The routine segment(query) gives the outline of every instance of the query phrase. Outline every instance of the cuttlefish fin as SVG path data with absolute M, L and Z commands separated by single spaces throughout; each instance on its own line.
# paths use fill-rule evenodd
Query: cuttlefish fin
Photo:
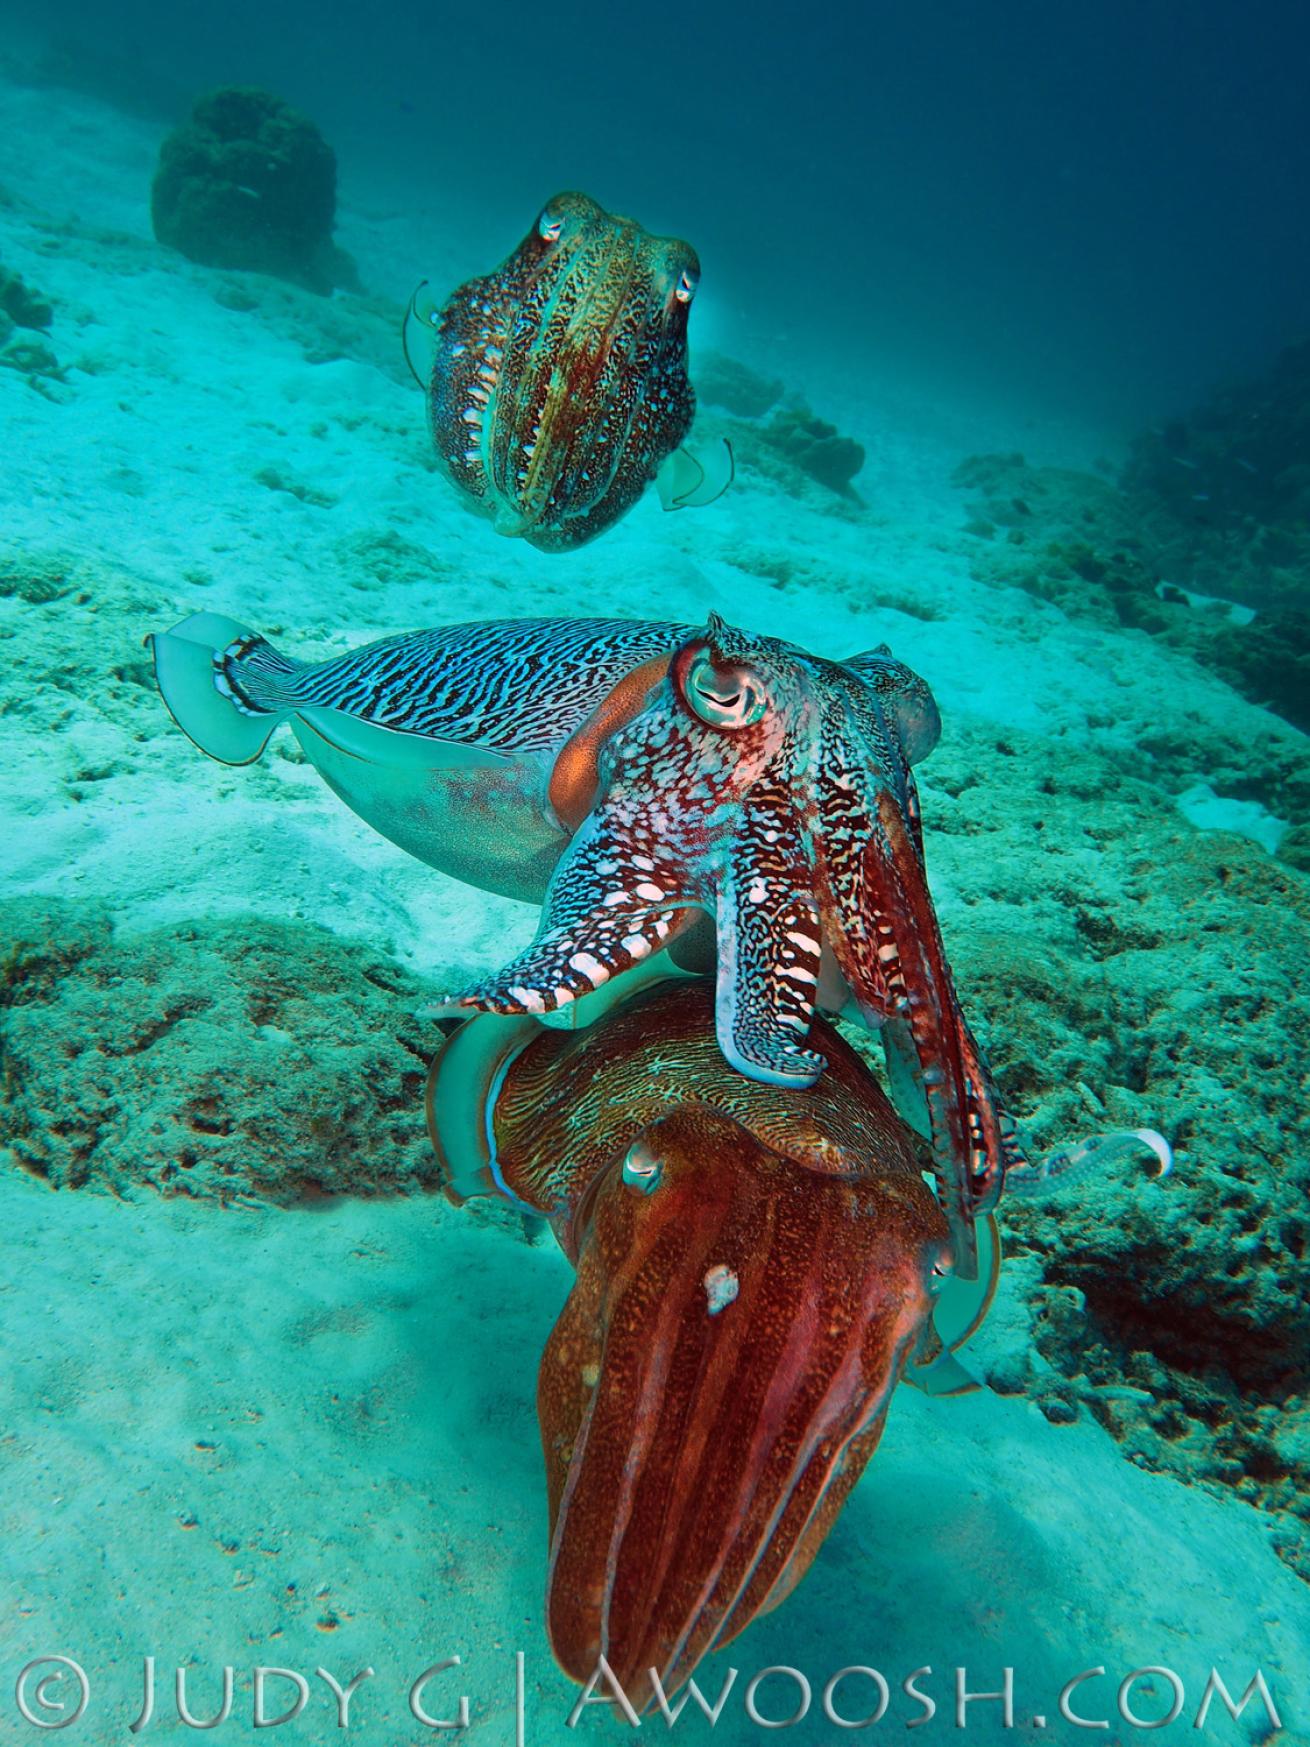
M 428 1131 L 445 1197 L 457 1206 L 474 1196 L 501 1195 L 529 1213 L 533 1211 L 508 1189 L 498 1168 L 491 1115 L 497 1089 L 514 1057 L 540 1034 L 536 1021 L 526 1017 L 484 1013 L 462 1020 L 443 1039 L 431 1063 L 425 1100 Z
M 725 493 L 735 478 L 735 460 L 730 442 L 725 438 L 709 452 L 705 461 L 686 447 L 676 448 L 663 463 L 656 474 L 656 486 L 662 507 L 667 511 L 691 507 L 703 507 L 715 501 Z
M 977 1277 L 968 1280 L 951 1273 L 942 1285 L 933 1310 L 932 1329 L 940 1345 L 935 1355 L 926 1360 L 911 1359 L 904 1372 L 904 1379 L 934 1397 L 954 1396 L 980 1389 L 981 1384 L 958 1358 L 959 1350 L 973 1337 L 987 1316 L 995 1296 L 1003 1258 L 999 1228 L 994 1216 L 988 1215 L 977 1221 L 974 1228 L 978 1257 Z
M 764 809 L 747 807 L 717 896 L 718 959 L 716 1030 L 725 1058 L 739 1071 L 768 1085 L 807 1086 L 816 1082 L 825 1064 L 823 1056 L 803 1046 L 813 1015 L 820 968 L 822 932 L 818 904 L 808 888 L 808 871 L 786 864 L 768 840 L 777 836 Z
M 254 713 L 240 705 L 230 692 L 219 688 L 221 653 L 232 645 L 254 642 L 253 634 L 235 619 L 205 611 L 188 618 L 169 631 L 151 635 L 145 639 L 153 658 L 157 682 L 165 703 L 179 727 L 202 750 L 220 762 L 230 765 L 242 765 L 257 761 L 281 717 L 276 713 Z
M 331 707 L 302 704 L 296 685 L 304 664 L 280 653 L 267 640 L 225 615 L 205 612 L 188 618 L 170 630 L 147 637 L 162 698 L 179 726 L 206 754 L 227 765 L 243 765 L 257 760 L 278 724 L 290 720 L 308 755 L 319 765 L 320 744 L 334 755 L 391 769 L 408 768 L 499 767 L 513 761 L 506 755 L 476 745 L 402 732 Z
M 402 346 L 407 365 L 419 387 L 426 391 L 429 386 L 435 357 L 439 308 L 425 281 L 419 284 L 412 296 L 402 324 Z
M 293 727 L 307 753 L 318 762 L 316 742 L 320 742 L 340 757 L 391 769 L 499 768 L 514 762 L 510 756 L 477 745 L 395 730 L 330 707 L 304 706 L 293 712 Z
M 659 950 L 696 918 L 679 894 L 677 873 L 659 863 L 653 843 L 638 849 L 612 830 L 604 810 L 590 816 L 557 868 L 548 889 L 537 934 L 529 947 L 500 971 L 454 997 L 456 1004 L 504 1013 L 549 1013 L 591 992 Z

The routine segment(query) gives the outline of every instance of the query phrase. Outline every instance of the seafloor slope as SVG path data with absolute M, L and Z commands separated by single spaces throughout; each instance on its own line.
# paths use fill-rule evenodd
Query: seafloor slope
M 531 1740 L 562 1740 L 567 1698 L 541 1642 L 544 1529 L 530 1376 L 563 1285 L 563 1263 L 495 1216 L 456 1215 L 434 1199 L 324 1201 L 425 1187 L 418 1095 L 429 1036 L 412 1014 L 428 991 L 472 978 L 531 932 L 531 912 L 443 881 L 366 832 L 283 743 L 248 771 L 209 764 L 172 727 L 152 687 L 141 636 L 203 606 L 234 614 L 309 655 L 440 619 L 581 611 L 694 618 L 708 609 L 840 655 L 884 640 L 933 683 L 947 730 L 921 781 L 933 884 L 958 973 L 1011 1102 L 1041 1145 L 1091 1128 L 1154 1125 L 1179 1147 L 1176 1175 L 1154 1186 L 1127 1170 L 1009 1215 L 1016 1264 L 984 1358 L 1000 1393 L 953 1402 L 897 1401 L 884 1448 L 803 1589 L 734 1649 L 739 1668 L 872 1662 L 894 1680 L 929 1662 L 944 1707 L 957 1663 L 985 1690 L 1013 1663 L 1023 1716 L 1052 1712 L 1059 1682 L 1090 1666 L 1177 1668 L 1193 1715 L 1210 1665 L 1242 1685 L 1262 1665 L 1294 1732 L 1310 1717 L 1310 1595 L 1303 1535 L 1310 1467 L 1310 1260 L 1306 1219 L 1310 776 L 1305 737 L 1170 640 L 996 565 L 971 486 L 950 483 L 968 449 L 1013 450 L 1016 419 L 887 412 L 876 385 L 829 392 L 823 407 L 870 455 L 857 497 L 815 480 L 806 441 L 711 408 L 707 431 L 737 426 L 742 478 L 713 510 L 663 517 L 653 501 L 584 553 L 551 559 L 497 538 L 455 504 L 428 464 L 419 401 L 398 354 L 394 307 L 421 273 L 445 283 L 478 264 L 440 235 L 355 194 L 338 231 L 380 297 L 321 298 L 272 281 L 192 267 L 152 242 L 145 203 L 160 131 L 81 98 L 0 85 L 0 263 L 51 304 L 49 327 L 11 332 L 0 355 L 0 671 L 4 1066 L 0 1087 L 1 1655 L 6 1687 L 29 1655 L 74 1653 L 103 1678 L 98 1740 L 118 1739 L 141 1655 L 177 1662 L 379 1670 L 364 1740 L 402 1740 L 404 1678 L 442 1654 L 464 1654 L 480 1740 L 510 1738 L 513 1648 L 529 1651 Z M 973 1738 L 1004 1738 L 975 1711 Z

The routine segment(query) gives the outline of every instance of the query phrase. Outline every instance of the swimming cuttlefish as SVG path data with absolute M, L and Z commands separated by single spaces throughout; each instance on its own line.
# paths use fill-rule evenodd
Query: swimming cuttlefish
M 857 1053 L 821 1018 L 813 1029 L 829 1065 L 812 1090 L 753 1083 L 729 1069 L 715 1043 L 713 985 L 696 977 L 641 990 L 580 1032 L 546 1028 L 534 1019 L 481 1015 L 457 1029 L 436 1058 L 428 1090 L 429 1130 L 451 1200 L 494 1193 L 547 1218 L 577 1275 L 539 1365 L 537 1402 L 551 1524 L 546 1619 L 553 1652 L 570 1678 L 589 1683 L 602 1655 L 637 1711 L 653 1697 L 652 1669 L 670 1695 L 701 1661 L 786 1597 L 806 1571 L 877 1446 L 895 1385 L 904 1375 L 940 1395 L 974 1386 L 951 1354 L 981 1321 L 995 1281 L 994 1261 L 945 1332 L 934 1316 L 954 1282 L 946 1222 L 922 1176 L 914 1139 Z
M 423 861 L 483 889 L 545 904 L 529 949 L 455 998 L 463 1005 L 540 1015 L 560 1008 L 671 946 L 676 956 L 717 964 L 716 1034 L 728 1063 L 754 1080 L 785 1086 L 811 1085 L 825 1064 L 808 1037 L 815 1008 L 854 1010 L 882 1032 L 899 1108 L 930 1140 L 961 1274 L 973 1272 L 973 1219 L 994 1205 L 1016 1144 L 956 995 L 926 879 L 913 765 L 937 743 L 940 718 L 927 686 L 883 647 L 836 662 L 711 619 L 706 627 L 622 620 L 526 620 L 457 625 L 388 638 L 319 664 L 293 661 L 227 618 L 202 613 L 152 640 L 160 691 L 179 724 L 205 751 L 229 764 L 252 762 L 284 719 L 329 785 L 369 824 Z M 708 915 L 715 938 L 699 945 L 694 924 Z
M 550 1537 L 546 1624 L 557 1661 L 575 1681 L 590 1686 L 602 1656 L 636 1710 L 685 1683 L 703 1658 L 786 1598 L 805 1573 L 877 1446 L 898 1380 L 940 1397 L 980 1387 L 956 1355 L 985 1320 L 998 1281 L 1002 1250 L 994 1217 L 978 1221 L 978 1275 L 965 1281 L 954 1267 L 947 1222 L 922 1173 L 921 1149 L 861 1057 L 823 1017 L 812 1028 L 828 1067 L 813 1087 L 783 1087 L 751 1080 L 731 1070 L 716 1042 L 713 984 L 659 955 L 650 985 L 628 994 L 611 984 L 581 999 L 579 1029 L 563 1031 L 529 1015 L 480 1014 L 451 1026 L 429 1074 L 426 1121 L 446 1194 L 454 1204 L 489 1195 L 549 1221 L 577 1276 L 541 1358 L 536 1402 L 547 1476 Z M 1007 1188 L 1028 1196 L 1145 1153 L 1160 1178 L 1173 1164 L 1168 1143 L 1154 1130 L 1089 1135 L 1013 1172 Z
M 563 193 L 549 200 L 523 241 L 496 271 L 463 284 L 438 308 L 421 285 L 411 304 L 404 331 L 406 359 L 426 396 L 428 422 L 439 466 L 472 508 L 492 519 L 496 530 L 548 551 L 571 550 L 598 536 L 628 512 L 654 479 L 666 510 L 712 502 L 732 480 L 732 458 L 727 446 L 705 466 L 683 448 L 696 405 L 688 375 L 687 320 L 701 274 L 696 252 L 684 241 L 650 235 L 631 220 L 611 215 L 583 193 Z

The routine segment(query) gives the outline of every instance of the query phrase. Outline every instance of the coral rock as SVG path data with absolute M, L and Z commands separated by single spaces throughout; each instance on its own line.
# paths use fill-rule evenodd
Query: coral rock
M 253 88 L 224 88 L 198 100 L 189 119 L 163 142 L 150 205 L 156 238 L 201 265 L 263 272 L 326 294 L 336 287 L 354 288 L 358 283 L 352 262 L 332 241 L 336 196 L 336 157 L 314 124 L 268 92 Z
M 773 446 L 803 472 L 838 494 L 851 495 L 851 482 L 864 466 L 865 452 L 862 446 L 804 408 L 788 408 L 776 412 L 766 427 L 766 434 Z

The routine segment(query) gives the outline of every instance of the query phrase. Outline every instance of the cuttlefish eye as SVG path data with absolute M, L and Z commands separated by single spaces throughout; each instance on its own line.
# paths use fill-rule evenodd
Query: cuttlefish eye
M 952 1277 L 954 1271 L 951 1258 L 948 1253 L 937 1257 L 930 1267 L 926 1284 L 928 1292 L 934 1296 L 941 1291 L 948 1279 Z
M 694 715 L 711 726 L 731 731 L 744 728 L 760 721 L 768 710 L 768 699 L 756 675 L 747 667 L 736 665 L 716 666 L 706 649 L 692 657 L 684 675 L 676 675 L 683 699 Z
M 680 275 L 673 294 L 678 302 L 688 305 L 694 297 L 698 286 L 698 276 L 689 270 L 683 270 Z
M 548 207 L 543 210 L 539 218 L 537 228 L 539 236 L 547 242 L 557 241 L 561 235 L 564 221 L 561 214 Z
M 623 1161 L 622 1176 L 625 1184 L 646 1195 L 652 1194 L 659 1185 L 663 1171 L 662 1161 L 643 1140 L 637 1140 L 631 1145 Z

